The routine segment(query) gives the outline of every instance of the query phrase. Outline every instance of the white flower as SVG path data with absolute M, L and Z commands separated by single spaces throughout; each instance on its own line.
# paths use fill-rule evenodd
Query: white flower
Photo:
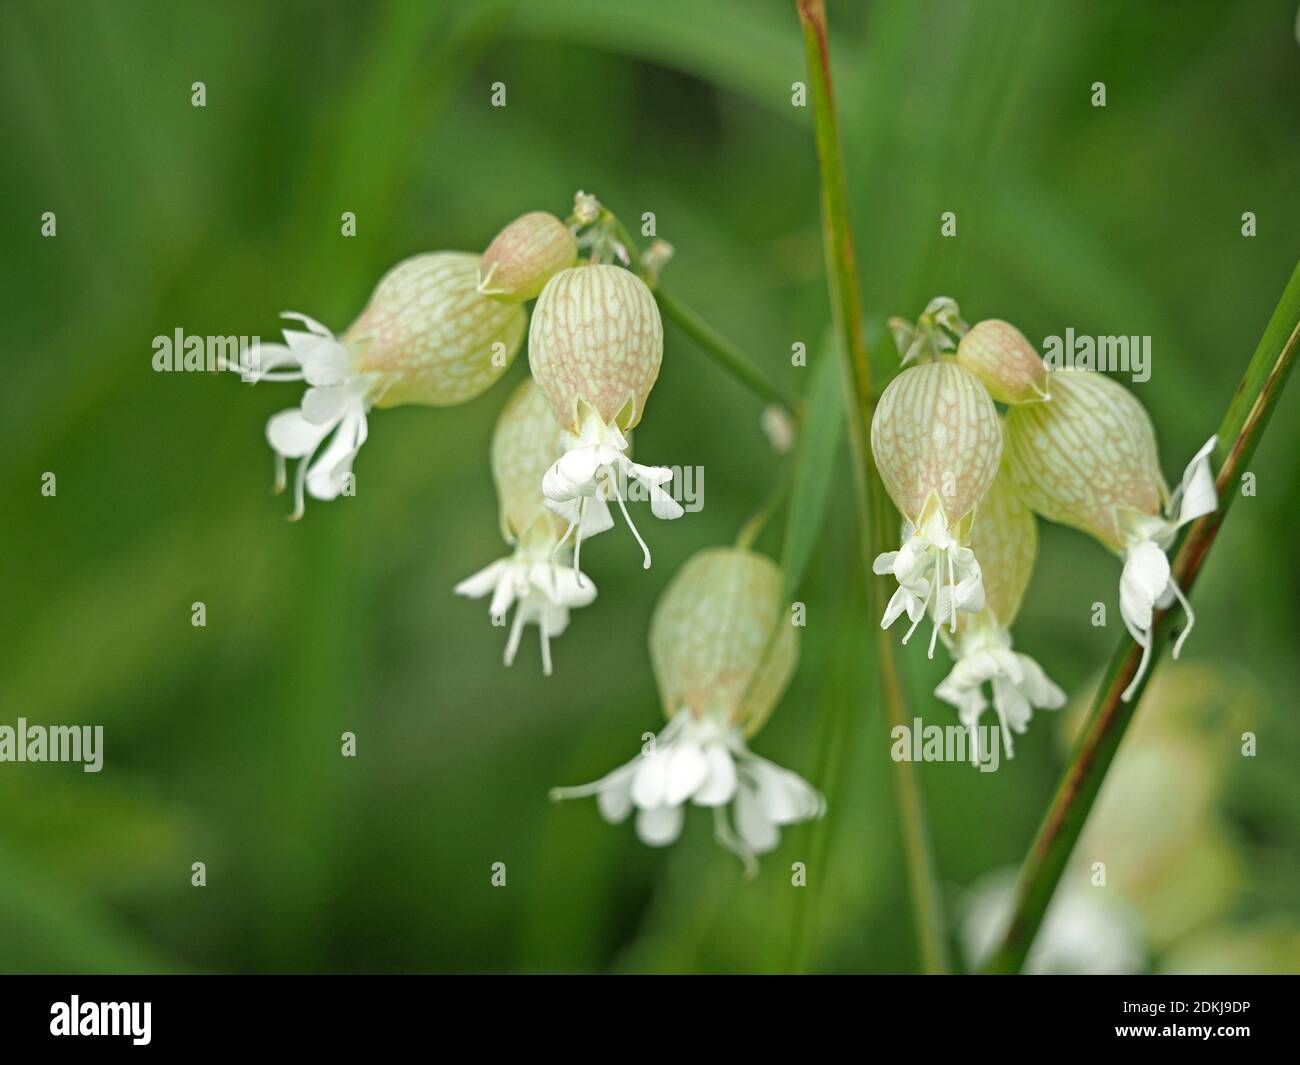
M 1190 604 L 1172 575 L 1166 552 L 1180 527 L 1217 509 L 1217 494 L 1209 457 L 1217 442 L 1217 437 L 1211 437 L 1189 463 L 1179 486 L 1170 499 L 1164 519 L 1127 510 L 1120 515 L 1119 525 L 1124 541 L 1124 564 L 1120 584 L 1121 615 L 1132 637 L 1143 649 L 1140 665 L 1131 683 L 1121 696 L 1125 702 L 1131 698 L 1148 666 L 1152 642 L 1153 613 L 1155 608 L 1165 609 L 1177 599 L 1186 613 L 1187 623 L 1175 642 L 1172 654 L 1176 659 L 1196 620 Z
M 454 590 L 458 594 L 476 599 L 491 594 L 489 611 L 494 625 L 504 625 L 512 605 L 517 606 L 504 654 L 504 663 L 509 667 L 513 662 L 526 624 L 538 625 L 544 675 L 550 676 L 552 672 L 550 640 L 564 632 L 569 622 L 570 610 L 590 604 L 597 595 L 594 584 L 575 568 L 557 566 L 549 545 L 541 549 L 519 546 L 511 556 L 500 559 L 457 584 Z
M 750 752 L 739 729 L 683 711 L 677 714 L 637 758 L 589 785 L 552 789 L 551 798 L 557 800 L 595 795 L 601 815 L 610 823 L 622 823 L 635 808 L 638 837 L 649 846 L 666 846 L 677 839 L 682 829 L 686 802 L 713 809 L 716 840 L 741 858 L 751 876 L 756 867 L 756 856 L 772 851 L 779 842 L 780 827 L 823 816 L 825 799 L 802 777 Z
M 947 622 L 956 633 L 958 610 L 975 613 L 983 609 L 985 597 L 980 566 L 972 550 L 961 545 L 950 533 L 941 511 L 935 509 L 922 529 L 917 530 L 908 522 L 904 526 L 902 547 L 897 551 L 881 553 L 873 562 L 873 571 L 880 575 L 894 575 L 899 585 L 886 607 L 880 627 L 888 629 L 905 611 L 912 623 L 902 642 L 907 643 L 928 608 L 932 611 L 934 624 L 928 654 L 933 657 L 939 626 Z
M 284 489 L 286 477 L 286 459 L 300 459 L 295 478 L 293 521 L 304 514 L 304 491 L 319 500 L 333 500 L 345 489 L 354 459 L 367 437 L 367 415 L 372 404 L 377 375 L 356 372 L 348 348 L 325 327 L 305 315 L 285 311 L 283 317 L 303 322 L 309 331 L 282 330 L 287 344 L 263 343 L 250 350 L 248 362 L 234 368 L 248 381 L 304 381 L 310 386 L 304 394 L 300 406 L 277 413 L 268 421 L 266 435 L 276 455 L 276 492 Z
M 998 624 L 978 624 L 961 633 L 956 642 L 956 663 L 948 675 L 935 690 L 936 696 L 957 708 L 960 721 L 971 733 L 971 764 L 979 763 L 978 722 L 989 703 L 984 694 L 984 684 L 990 685 L 1007 757 L 1013 757 L 1012 730 L 1023 735 L 1035 709 L 1058 709 L 1066 703 L 1065 694 L 1030 656 L 1014 652 L 1009 631 Z
M 625 503 L 629 478 L 639 483 L 649 496 L 653 514 L 658 518 L 671 520 L 682 516 L 684 509 L 662 486 L 672 481 L 672 471 L 665 467 L 648 467 L 630 461 L 626 456 L 628 441 L 616 425 L 606 424 L 596 412 L 588 410 L 578 435 L 567 434 L 568 449 L 544 474 L 542 487 L 547 507 L 569 523 L 561 544 L 575 531 L 575 566 L 579 563 L 582 538 L 611 527 L 606 500 L 614 499 L 643 552 L 645 569 L 651 566 L 650 551 L 630 518 Z M 594 519 L 587 514 L 593 503 L 598 511 Z

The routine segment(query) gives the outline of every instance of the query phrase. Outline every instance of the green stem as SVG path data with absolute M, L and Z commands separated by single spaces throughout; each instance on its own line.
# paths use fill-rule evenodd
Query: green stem
M 1011 973 L 1020 971 L 1124 734 L 1135 713 L 1151 670 L 1126 704 L 1120 697 L 1137 671 L 1141 649 L 1126 636 L 1115 653 L 1090 714 L 1021 870 L 1011 920 L 1000 948 L 987 965 L 988 972 Z M 1253 454 L 1290 371 L 1300 339 L 1300 268 L 1298 264 L 1269 322 L 1219 428 L 1214 457 L 1220 468 L 1216 480 L 1219 508 L 1191 525 L 1174 559 L 1171 574 L 1188 596 L 1235 497 L 1241 473 Z M 1162 611 L 1155 616 L 1152 657 L 1159 655 L 1166 638 L 1168 614 Z
M 843 366 L 862 562 L 867 578 L 868 609 L 872 618 L 882 615 L 884 598 L 880 579 L 872 576 L 872 560 L 898 535 L 897 519 L 876 471 L 868 442 L 868 427 L 874 403 L 868 354 L 864 335 L 842 151 L 833 98 L 824 0 L 795 0 L 803 31 L 812 96 L 816 142 L 820 168 L 824 247 L 833 316 Z M 945 931 L 918 778 L 912 762 L 892 760 L 894 788 L 898 806 L 920 954 L 926 972 L 945 972 L 948 968 Z M 877 629 L 877 657 L 882 697 L 890 729 L 910 723 L 898 674 L 894 642 L 887 632 Z

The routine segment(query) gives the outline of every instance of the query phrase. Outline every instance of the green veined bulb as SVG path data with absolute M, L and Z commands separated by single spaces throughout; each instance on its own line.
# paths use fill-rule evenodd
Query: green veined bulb
M 765 721 L 780 698 L 797 664 L 798 638 L 780 600 L 782 578 L 780 568 L 765 556 L 736 548 L 716 548 L 698 552 L 679 571 L 660 598 L 650 625 L 650 652 L 665 711 L 669 718 L 681 711 L 739 726 L 751 736 Z
M 1125 560 L 1120 583 L 1120 613 L 1133 639 L 1144 649 L 1140 664 L 1122 699 L 1131 700 L 1148 668 L 1153 640 L 1154 610 L 1180 602 L 1188 621 L 1172 649 L 1175 659 L 1194 624 L 1194 613 L 1172 574 L 1166 553 L 1180 527 L 1217 509 L 1217 490 L 1209 459 L 1218 441 L 1213 436 L 1189 462 L 1177 491 L 1171 497 L 1161 473 L 1153 426 L 1142 404 L 1118 383 L 1092 371 L 1063 370 L 1053 373 L 1052 401 L 1040 405 L 1010 408 L 1007 415 L 1008 460 L 1015 487 L 1024 500 L 1040 515 L 1086 532 Z
M 943 510 L 946 528 L 953 528 L 973 510 L 994 479 L 1001 456 L 1002 435 L 997 412 L 986 389 L 972 373 L 948 359 L 907 368 L 892 381 L 881 396 L 872 421 L 871 440 L 874 458 L 889 494 L 905 518 L 921 528 L 937 506 Z
M 994 400 L 1010 405 L 1015 405 L 1040 402 L 1048 398 L 1048 370 L 1042 359 L 1020 331 L 1005 321 L 993 319 L 978 322 L 960 339 L 955 360 L 981 380 Z
M 455 251 L 417 255 L 398 264 L 381 279 L 365 310 L 342 337 L 344 344 L 357 352 L 357 371 L 376 377 L 374 405 L 381 408 L 408 404 L 444 406 L 461 404 L 483 393 L 505 372 L 520 348 L 527 319 L 522 307 L 503 304 L 477 292 L 479 257 Z
M 1017 491 L 1033 510 L 1051 520 L 1080 529 L 1117 553 L 1123 552 L 1122 514 L 1126 511 L 1157 516 L 1168 491 L 1161 476 L 1153 426 L 1144 408 L 1132 394 L 1117 382 L 1094 372 L 1065 369 L 1052 374 L 1052 399 L 1046 403 L 1010 408 L 1006 417 L 1008 464 Z
M 635 809 L 638 836 L 652 847 L 672 843 L 681 832 L 686 803 L 712 809 L 715 839 L 741 857 L 751 875 L 756 868 L 756 857 L 776 847 L 782 826 L 821 816 L 825 803 L 819 793 L 796 774 L 750 752 L 744 740 L 764 722 L 787 685 L 797 661 L 797 639 L 781 599 L 781 569 L 764 557 L 740 548 L 715 548 L 696 553 L 675 576 L 657 603 L 650 634 L 651 659 L 669 722 L 634 760 L 588 785 L 553 790 L 556 800 L 595 795 L 602 817 L 620 823 Z
M 971 532 L 970 545 L 979 559 L 984 583 L 987 611 L 999 625 L 1009 628 L 1017 616 L 1032 575 L 1037 551 L 1036 522 L 1032 511 L 1016 492 L 1004 461 L 998 475 L 979 504 Z
M 546 212 L 537 211 L 528 213 L 513 221 L 496 236 L 483 255 L 479 268 L 478 290 L 481 294 L 506 303 L 517 303 L 536 298 L 553 275 L 576 264 L 578 250 L 574 233 L 557 218 Z

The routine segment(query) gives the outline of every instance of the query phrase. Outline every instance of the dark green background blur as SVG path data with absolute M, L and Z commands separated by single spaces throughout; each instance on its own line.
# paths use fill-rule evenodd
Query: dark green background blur
M 664 281 L 793 392 L 806 380 L 788 361 L 794 340 L 816 352 L 827 318 L 810 113 L 789 103 L 804 57 L 793 5 L 777 0 L 537 0 L 527 3 L 159 3 L 6 2 L 0 14 L 3 385 L 0 394 L 0 719 L 105 726 L 105 770 L 0 763 L 0 970 L 909 970 L 916 966 L 889 776 L 888 741 L 868 666 L 846 465 L 802 596 L 810 606 L 801 669 L 755 750 L 801 771 L 829 795 L 826 820 L 790 831 L 752 884 L 715 844 L 698 809 L 674 849 L 652 852 L 585 803 L 551 806 L 549 786 L 587 781 L 626 760 L 661 719 L 645 646 L 653 600 L 691 552 L 732 540 L 777 468 L 758 424 L 761 405 L 668 326 L 663 371 L 636 441 L 644 461 L 705 466 L 705 509 L 673 525 L 648 521 L 655 566 L 646 574 L 625 532 L 594 540 L 582 557 L 601 594 L 555 645 L 556 675 L 543 680 L 531 637 L 510 670 L 484 604 L 453 597 L 454 583 L 502 554 L 486 457 L 493 421 L 526 360 L 486 395 L 460 408 L 378 411 L 357 464 L 358 492 L 287 524 L 262 430 L 269 414 L 298 401 L 300 387 L 151 371 L 152 337 L 164 333 L 273 335 L 286 308 L 343 329 L 386 267 L 419 250 L 477 249 L 524 210 L 568 211 L 576 188 L 595 192 L 630 224 L 649 210 L 677 252 Z M 835 2 L 830 20 L 861 274 L 880 367 L 897 364 L 879 323 L 946 293 L 970 318 L 1007 317 L 1028 333 L 1150 334 L 1154 372 L 1136 391 L 1153 416 L 1170 479 L 1214 428 L 1295 262 L 1300 232 L 1300 59 L 1294 2 Z M 1258 758 L 1223 747 L 1228 777 L 1215 812 L 1246 875 L 1211 923 L 1233 935 L 1266 919 L 1294 929 L 1300 889 L 1300 722 L 1296 719 L 1300 396 L 1284 397 L 1254 463 L 1259 491 L 1235 507 L 1197 589 L 1198 625 L 1185 654 L 1249 700 Z M 1039 713 L 1012 762 L 985 776 L 959 763 L 922 766 L 939 871 L 948 894 L 1022 857 L 1062 763 L 1060 721 Z M 1049 528 L 1017 638 L 1069 692 L 1084 692 L 1119 639 L 1118 562 L 1081 535 Z M 913 646 L 903 655 L 918 713 L 943 724 L 955 716 L 928 694 L 948 666 Z M 1111 604 L 1109 629 L 1088 624 L 1096 599 Z M 958 213 L 959 238 L 940 239 L 942 211 Z M 358 758 L 339 757 L 342 731 L 358 733 Z M 809 887 L 790 887 L 793 861 L 809 863 Z M 41 212 L 57 212 L 58 238 L 40 237 Z M 357 212 L 357 236 L 339 236 L 341 212 Z M 44 470 L 58 474 L 57 498 L 39 494 Z M 1108 107 L 1089 106 L 1094 81 L 1107 83 Z M 488 106 L 495 81 L 507 84 L 508 107 Z M 208 887 L 189 886 L 197 860 L 207 862 Z M 1258 236 L 1241 236 L 1242 212 L 1257 214 Z M 507 863 L 508 886 L 489 885 L 496 861 Z M 758 544 L 779 554 L 781 521 Z M 208 106 L 191 107 L 191 83 L 202 80 Z M 189 624 L 201 599 L 208 627 Z

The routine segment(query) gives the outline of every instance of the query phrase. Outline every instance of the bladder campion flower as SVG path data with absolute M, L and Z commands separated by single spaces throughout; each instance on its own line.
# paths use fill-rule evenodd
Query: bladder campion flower
M 741 857 L 751 874 L 758 856 L 776 847 L 781 826 L 822 816 L 825 800 L 803 778 L 752 753 L 745 743 L 767 719 L 785 689 L 798 661 L 798 637 L 781 601 L 782 571 L 768 558 L 740 548 L 712 548 L 693 555 L 667 586 L 655 609 L 650 632 L 651 659 L 668 725 L 649 741 L 638 758 L 589 785 L 552 790 L 553 800 L 595 795 L 601 815 L 612 824 L 624 821 L 635 807 L 637 836 L 652 847 L 670 844 L 681 834 L 686 802 L 712 808 L 717 841 Z
M 541 390 L 528 378 L 515 390 L 498 420 L 491 446 L 491 466 L 500 506 L 500 524 L 503 537 L 514 549 L 511 555 L 498 560 L 455 586 L 455 593 L 475 598 L 491 595 L 490 614 L 494 625 L 503 625 L 512 606 L 516 609 L 504 654 L 505 665 L 512 665 L 525 624 L 538 625 L 544 675 L 552 674 L 550 640 L 566 630 L 571 609 L 588 605 L 596 597 L 595 585 L 575 568 L 558 565 L 555 555 L 564 529 L 563 521 L 545 506 L 540 489 L 540 477 L 563 448 L 562 433 Z M 613 524 L 605 507 L 603 528 Z M 600 513 L 594 508 L 587 513 L 596 521 Z
M 971 535 L 971 548 L 979 554 L 986 599 L 981 612 L 960 615 L 956 635 L 943 635 L 957 662 L 934 694 L 957 708 L 960 721 L 970 730 L 972 764 L 978 764 L 978 721 L 989 705 L 984 686 L 990 687 L 1007 757 L 1014 756 L 1011 732 L 1025 733 L 1034 709 L 1059 709 L 1067 698 L 1030 656 L 1012 650 L 1011 627 L 1018 613 L 1034 566 L 1038 544 L 1034 515 L 1013 489 L 1005 464 L 979 504 Z
M 509 224 L 497 235 L 484 253 L 479 266 L 478 292 L 506 303 L 517 303 L 535 299 L 552 276 L 576 263 L 578 250 L 576 238 L 570 228 L 553 215 L 541 210 L 524 215 Z
M 300 459 L 295 479 L 293 521 L 304 512 L 304 493 L 325 501 L 341 495 L 351 477 L 353 460 L 366 439 L 369 410 L 408 404 L 443 406 L 462 403 L 484 392 L 506 370 L 522 342 L 525 324 L 524 309 L 487 299 L 476 292 L 478 256 L 466 253 L 442 252 L 415 256 L 397 265 L 381 279 L 364 311 L 340 338 L 314 319 L 291 312 L 283 316 L 306 325 L 306 331 L 284 329 L 285 344 L 263 344 L 249 352 L 250 362 L 237 368 L 247 380 L 304 381 L 309 385 L 299 407 L 276 413 L 267 424 L 267 438 L 277 457 L 276 491 L 284 489 L 286 459 Z
M 928 609 L 935 620 L 929 650 L 932 658 L 939 625 L 945 622 L 955 634 L 957 611 L 979 612 L 985 602 L 979 561 L 967 544 L 974 511 L 997 473 L 1003 437 L 996 409 L 984 386 L 968 371 L 947 358 L 905 369 L 883 392 L 872 421 L 871 444 L 876 463 L 888 493 L 908 523 L 908 534 L 899 550 L 878 555 L 873 567 L 876 574 L 892 574 L 900 585 L 890 600 L 880 624 L 887 629 L 905 611 L 912 623 L 903 640 L 905 644 Z
M 1081 370 L 1062 370 L 1052 373 L 1052 399 L 1049 403 L 1010 408 L 1007 415 L 1008 461 L 1016 490 L 1034 511 L 1047 518 L 1082 530 L 1125 560 L 1120 583 L 1121 616 L 1132 637 L 1144 649 L 1138 671 L 1122 697 L 1129 701 L 1149 665 L 1154 608 L 1165 609 L 1176 600 L 1183 606 L 1188 621 L 1172 648 L 1175 659 L 1194 624 L 1194 612 L 1172 575 L 1166 552 L 1181 526 L 1217 508 L 1217 495 L 1209 461 L 1216 442 L 1212 437 L 1192 459 L 1172 497 L 1161 474 L 1153 426 L 1145 409 L 1122 385 L 1100 374 Z
M 548 506 L 568 522 L 565 539 L 575 531 L 575 565 L 584 533 L 584 514 L 594 497 L 613 497 L 642 549 L 646 569 L 651 565 L 651 554 L 628 514 L 625 503 L 628 478 L 637 481 L 647 491 L 655 517 L 675 520 L 684 510 L 662 486 L 673 479 L 669 468 L 638 465 L 627 458 L 627 432 L 639 422 L 662 361 L 663 335 L 660 314 L 650 289 L 632 272 L 610 264 L 585 264 L 559 272 L 546 284 L 534 308 L 529 335 L 529 359 L 533 375 L 567 434 L 565 453 L 547 470 L 541 486 Z
M 971 371 L 985 386 L 994 400 L 1009 405 L 1043 402 L 1048 399 L 1048 368 L 1033 347 L 1019 330 L 1005 321 L 991 319 L 978 322 L 963 335 L 957 347 L 956 358 L 958 364 Z

